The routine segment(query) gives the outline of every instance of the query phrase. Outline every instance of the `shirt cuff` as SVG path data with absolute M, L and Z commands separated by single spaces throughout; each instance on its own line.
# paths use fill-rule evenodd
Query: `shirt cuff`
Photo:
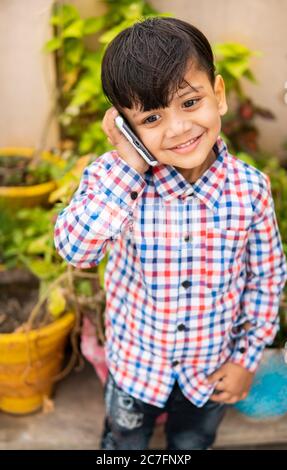
M 111 196 L 120 200 L 120 202 L 132 207 L 143 191 L 146 184 L 143 176 L 134 169 L 125 163 L 125 161 L 118 156 L 115 157 L 114 163 L 100 183 L 100 188 L 107 196 Z
M 253 373 L 257 371 L 265 346 L 263 345 L 257 346 L 251 342 L 251 338 L 246 335 L 237 339 L 234 344 L 233 351 L 229 359 L 229 361 L 239 365 L 243 367 Z

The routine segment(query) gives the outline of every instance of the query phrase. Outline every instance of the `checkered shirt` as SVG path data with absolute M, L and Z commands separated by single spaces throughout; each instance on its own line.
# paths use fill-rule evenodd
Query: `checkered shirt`
M 67 208 L 60 213 L 55 227 L 55 242 L 58 253 L 70 263 L 79 268 L 87 268 L 97 265 L 108 251 L 109 257 L 105 273 L 106 307 L 106 358 L 108 367 L 118 385 L 131 395 L 155 406 L 164 407 L 176 379 L 187 399 L 200 408 L 208 400 L 214 389 L 207 381 L 207 377 L 228 360 L 253 372 L 257 369 L 264 347 L 272 342 L 278 329 L 278 312 L 280 297 L 287 277 L 286 262 L 276 219 L 268 176 L 230 154 L 223 140 L 219 136 L 215 145 L 216 159 L 197 181 L 191 184 L 172 166 L 160 164 L 141 175 L 127 165 L 115 151 L 108 152 L 95 160 L 84 172 L 79 188 Z M 247 320 L 251 326 L 248 332 L 242 327 Z

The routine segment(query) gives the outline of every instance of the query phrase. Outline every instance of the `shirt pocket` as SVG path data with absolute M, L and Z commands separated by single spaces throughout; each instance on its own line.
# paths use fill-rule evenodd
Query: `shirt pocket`
M 243 268 L 246 246 L 248 238 L 248 231 L 242 230 L 235 230 L 219 228 L 212 228 L 206 230 L 205 245 L 205 283 L 207 288 L 213 291 L 228 291 L 234 282 L 235 282 Z

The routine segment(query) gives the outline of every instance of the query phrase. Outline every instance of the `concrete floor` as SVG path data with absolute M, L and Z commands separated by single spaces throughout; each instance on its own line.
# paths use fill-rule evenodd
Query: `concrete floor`
M 39 412 L 32 415 L 20 417 L 6 414 L 0 412 L 0 450 L 43 449 L 47 450 L 76 449 L 99 449 L 99 442 L 104 416 L 103 389 L 93 369 L 89 364 L 85 363 L 84 369 L 80 372 L 74 372 L 57 386 L 54 398 L 55 410 L 47 414 Z M 234 409 L 229 409 L 220 427 L 217 440 L 214 447 L 228 449 L 276 449 L 287 450 L 287 415 L 277 421 L 261 422 L 254 422 L 248 421 Z M 150 449 L 164 449 L 165 445 L 163 426 L 158 424 L 150 445 Z

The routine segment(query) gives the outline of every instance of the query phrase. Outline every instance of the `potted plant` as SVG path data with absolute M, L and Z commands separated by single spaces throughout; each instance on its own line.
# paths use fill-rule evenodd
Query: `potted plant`
M 68 158 L 63 158 L 57 153 L 49 151 L 36 151 L 32 148 L 18 148 L 10 147 L 0 149 L 0 206 L 5 208 L 9 207 L 13 210 L 19 207 L 31 207 L 41 204 L 47 204 L 50 193 L 56 189 L 57 185 L 57 179 L 70 169 L 75 161 L 75 157 L 72 153 L 68 154 Z
M 102 91 L 100 77 L 101 62 L 104 51 L 108 43 L 122 30 L 130 26 L 140 18 L 151 16 L 167 16 L 163 13 L 160 13 L 145 1 L 141 0 L 119 0 L 115 2 L 108 1 L 102 2 L 103 14 L 86 18 L 82 18 L 77 8 L 73 5 L 68 3 L 62 4 L 58 2 L 54 5 L 50 21 L 54 29 L 54 37 L 45 44 L 44 49 L 47 53 L 54 53 L 58 78 L 58 101 L 60 130 L 62 138 L 69 139 L 75 143 L 76 152 L 81 155 L 94 151 L 98 156 L 111 148 L 102 129 L 101 125 L 104 114 L 109 105 Z M 97 39 L 97 48 L 90 46 L 89 37 Z
M 10 211 L 0 213 L 1 221 L 0 247 L 2 270 L 0 277 L 0 409 L 7 412 L 18 414 L 30 413 L 45 405 L 53 390 L 53 384 L 71 370 L 78 358 L 78 337 L 80 330 L 82 310 L 89 307 L 89 302 L 101 302 L 101 292 L 98 288 L 97 273 L 79 271 L 67 266 L 56 253 L 53 243 L 53 232 L 56 208 L 48 210 L 39 207 L 18 210 L 13 216 Z M 72 352 L 66 368 L 62 371 L 65 347 L 70 334 L 72 345 Z

